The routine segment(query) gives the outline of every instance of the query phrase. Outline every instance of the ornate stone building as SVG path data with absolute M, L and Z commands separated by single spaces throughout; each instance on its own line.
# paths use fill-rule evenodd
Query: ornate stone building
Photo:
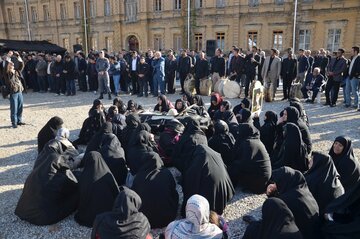
M 149 48 L 157 50 L 172 48 L 176 50 L 187 46 L 188 42 L 188 1 L 190 1 L 190 47 L 197 50 L 205 50 L 207 40 L 215 40 L 216 46 L 228 50 L 234 44 L 245 49 L 255 45 L 265 49 L 276 48 L 283 50 L 292 46 L 295 4 L 295 0 L 120 0 L 0 0 L 0 38 L 26 40 L 47 40 L 71 50 L 74 44 L 84 44 L 86 18 L 88 47 L 97 49 L 106 48 L 110 51 L 116 51 L 122 49 L 138 49 L 143 51 Z M 295 48 L 317 49 L 323 47 L 331 51 L 341 47 L 349 50 L 354 44 L 360 44 L 360 0 L 298 0 L 295 36 L 296 41 Z

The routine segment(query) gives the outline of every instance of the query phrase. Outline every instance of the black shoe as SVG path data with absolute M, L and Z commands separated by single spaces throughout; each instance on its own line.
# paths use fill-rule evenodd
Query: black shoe
M 22 126 L 27 124 L 23 122 L 18 122 L 17 125 Z
M 108 99 L 111 100 L 112 99 L 111 94 L 112 93 L 108 93 Z
M 331 104 L 327 102 L 322 105 L 326 106 Z
M 17 128 L 18 127 L 17 124 L 12 124 L 12 128 Z
M 100 94 L 100 95 L 98 99 L 103 99 L 103 94 Z
M 332 103 L 334 104 L 330 104 L 330 107 L 335 107 L 336 105 L 336 103 Z
M 283 101 L 289 99 L 285 97 L 280 100 Z

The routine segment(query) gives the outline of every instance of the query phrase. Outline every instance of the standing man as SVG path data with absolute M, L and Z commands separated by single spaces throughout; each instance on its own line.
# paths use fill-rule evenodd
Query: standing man
M 307 72 L 308 74 L 313 72 L 313 68 L 314 58 L 311 54 L 311 50 L 305 50 L 305 55 L 308 59 L 308 68 Z
M 57 55 L 54 64 L 53 62 L 53 66 L 51 69 L 53 77 L 54 75 L 55 87 L 55 91 L 56 95 L 64 95 L 65 93 L 66 85 L 65 87 L 65 82 L 63 78 L 63 63 L 61 55 Z
M 277 81 L 280 75 L 281 71 L 281 60 L 277 55 L 277 50 L 275 49 L 271 49 L 271 55 L 267 57 L 266 57 L 262 70 L 262 75 L 264 82 L 264 84 L 265 88 L 269 88 L 272 84 L 273 95 L 272 95 L 274 99 L 277 87 Z
M 207 78 L 209 74 L 209 65 L 207 59 L 205 58 L 205 54 L 204 52 L 200 52 L 199 57 L 200 57 L 198 61 L 196 62 L 195 67 L 195 86 L 197 94 L 200 94 L 200 80 L 204 78 Z
M 252 47 L 252 51 L 247 53 L 247 55 L 245 58 L 245 71 L 246 75 L 245 84 L 245 98 L 247 98 L 249 94 L 249 89 L 250 83 L 254 81 L 257 73 L 258 66 L 260 63 L 260 57 L 257 53 L 257 48 L 258 47 L 254 46 Z
M 83 52 L 78 52 L 77 54 L 78 64 L 77 62 L 78 75 L 79 87 L 81 91 L 86 92 L 87 92 L 88 88 L 87 81 L 86 82 L 86 77 L 87 63 L 85 59 L 85 56 Z
M 39 86 L 40 92 L 40 93 L 44 93 L 47 92 L 47 64 L 45 60 L 44 59 L 45 56 L 43 54 L 39 54 L 38 57 L 38 62 L 37 62 L 35 70 L 37 74 L 37 81 Z
M 295 59 L 293 59 L 293 54 L 291 53 L 289 53 L 287 57 L 283 59 L 282 63 L 281 72 L 281 76 L 283 80 L 283 99 L 281 100 L 285 100 L 289 98 L 290 90 L 292 81 L 296 78 L 297 74 L 297 60 Z
M 340 85 L 343 79 L 343 74 L 344 72 L 347 68 L 347 61 L 345 57 L 343 55 L 345 51 L 343 50 L 345 49 L 338 49 L 338 50 L 335 57 L 331 59 L 328 69 L 328 79 L 325 90 L 326 102 L 324 105 L 330 105 L 330 107 L 335 107 L 338 96 Z
M 210 63 L 211 63 L 211 67 L 210 72 L 211 74 L 216 73 L 218 73 L 220 77 L 224 77 L 225 75 L 225 73 L 226 63 L 222 53 L 222 51 L 219 47 L 215 52 L 215 56 L 212 57 Z
M 144 56 L 142 56 L 141 55 L 140 60 L 138 67 L 138 74 L 139 88 L 139 92 L 138 97 L 142 97 L 144 94 L 146 98 L 147 96 L 148 98 L 148 83 L 150 67 L 148 63 L 146 61 Z
M 23 97 L 22 92 L 24 89 L 21 80 L 22 77 L 20 72 L 15 70 L 13 62 L 7 62 L 4 77 L 4 83 L 9 91 L 10 93 L 10 113 L 12 125 L 13 128 L 17 128 L 18 125 L 24 125 L 26 124 L 22 122 L 23 102 Z
M 174 94 L 176 90 L 175 85 L 176 72 L 177 66 L 177 62 L 172 50 L 169 50 L 167 60 L 166 58 L 165 65 L 165 82 L 167 86 L 168 95 L 169 94 Z
M 351 105 L 351 98 L 350 94 L 352 94 L 354 98 L 354 103 L 353 107 L 358 109 L 358 95 L 359 91 L 360 71 L 360 58 L 359 47 L 355 46 L 353 47 L 352 48 L 352 54 L 351 61 L 348 74 L 349 74 L 346 80 L 346 92 L 345 107 L 350 107 Z
M 104 51 L 100 51 L 99 56 L 99 57 L 96 62 L 96 69 L 98 73 L 98 80 L 100 96 L 99 99 L 103 99 L 103 95 L 104 91 L 108 94 L 109 101 L 112 97 L 111 96 L 110 81 L 108 71 L 110 68 L 110 64 L 108 59 L 106 57 L 105 59 Z
M 328 57 L 326 56 L 326 52 L 322 47 L 319 51 L 319 52 L 314 58 L 313 68 L 319 67 L 320 69 L 320 74 L 324 76 L 325 78 L 326 74 L 326 69 L 328 65 L 329 61 Z
M 132 87 L 132 93 L 133 95 L 138 94 L 139 90 L 138 80 L 137 73 L 137 67 L 139 63 L 139 59 L 138 55 L 136 51 L 135 50 L 132 54 L 132 57 L 130 61 L 130 75 Z
M 230 70 L 231 73 L 236 73 L 236 80 L 240 85 L 243 72 L 244 74 L 245 68 L 245 58 L 240 55 L 240 49 L 238 48 L 234 48 L 233 53 L 233 55 L 231 59 Z
M 65 60 L 63 68 L 63 75 L 65 79 L 66 83 L 66 92 L 67 92 L 66 96 L 74 96 L 76 93 L 75 83 L 76 73 L 75 68 L 76 66 L 74 60 L 72 60 L 70 55 L 66 55 L 65 58 Z
M 304 51 L 303 49 L 299 49 L 298 66 L 297 82 L 300 82 L 302 84 L 304 83 L 308 68 L 309 68 L 309 65 L 308 58 L 305 56 Z
M 184 48 L 181 52 L 181 55 L 179 59 L 178 66 L 178 70 L 180 79 L 181 89 L 181 93 L 179 94 L 184 94 L 185 92 L 184 87 L 184 83 L 187 76 L 190 73 L 192 64 L 191 58 L 188 56 L 185 49 Z
M 146 56 L 145 60 L 149 67 L 148 75 L 147 76 L 146 75 L 147 79 L 152 79 L 153 77 L 153 72 L 152 63 L 154 55 L 153 51 L 149 49 L 147 53 L 147 58 Z M 150 88 L 150 92 L 153 92 L 153 82 L 152 80 L 148 80 L 149 82 Z
M 160 51 L 156 51 L 154 57 L 152 64 L 153 70 L 154 70 L 153 77 L 153 85 L 154 89 L 153 93 L 154 97 L 157 97 L 158 95 L 159 87 L 160 89 L 161 94 L 165 95 L 165 59 L 161 56 L 161 52 Z

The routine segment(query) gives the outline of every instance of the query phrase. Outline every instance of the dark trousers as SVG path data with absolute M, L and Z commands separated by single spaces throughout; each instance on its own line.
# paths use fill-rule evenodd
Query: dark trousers
M 30 85 L 31 85 L 34 92 L 40 91 L 39 90 L 39 85 L 37 79 L 37 75 L 35 74 L 30 74 L 29 77 Z
M 63 93 L 61 94 L 65 94 L 66 84 L 65 85 L 65 80 L 61 77 L 55 77 L 56 89 L 56 93 L 58 94 Z
M 148 81 L 147 77 L 138 77 L 139 90 L 139 94 L 137 95 L 142 96 L 144 96 L 142 95 L 148 96 Z
M 98 82 L 97 75 L 93 76 L 88 76 L 89 83 L 89 87 L 90 91 L 97 91 L 98 87 Z
M 14 93 L 10 94 L 10 114 L 12 125 L 16 125 L 21 122 L 22 122 L 23 103 L 23 97 L 22 92 L 16 92 L 18 93 Z
M 39 90 L 42 91 L 46 92 L 47 90 L 47 77 L 46 75 L 44 76 L 37 76 L 38 86 L 39 84 Z
M 76 80 L 72 79 L 70 80 L 66 80 L 66 87 L 67 95 L 74 95 L 76 94 L 75 81 Z
M 184 93 L 185 92 L 184 87 L 184 83 L 187 76 L 187 73 L 179 73 L 181 88 L 181 92 Z
M 174 73 L 166 74 L 165 79 L 166 77 L 167 90 L 169 94 L 174 94 L 176 90 L 175 87 L 175 76 L 176 78 L 175 71 Z
M 318 93 L 320 89 L 316 87 L 314 87 L 310 90 L 313 92 L 312 97 L 312 99 L 310 100 L 315 101 L 315 97 L 316 98 Z M 306 88 L 305 84 L 301 89 L 302 93 L 304 98 L 308 98 L 309 97 L 308 95 L 308 91 L 310 91 Z
M 245 97 L 248 97 L 249 93 L 249 89 L 251 82 L 255 79 L 255 75 L 253 74 L 246 74 L 246 77 L 244 82 L 245 88 Z
M 86 80 L 86 74 L 84 73 L 79 73 L 78 82 L 79 80 L 79 89 L 84 92 L 85 92 L 89 89 L 88 88 Z
M 293 78 L 283 78 L 283 93 L 284 99 L 288 99 L 289 97 L 291 86 L 291 84 L 293 80 Z
M 326 103 L 329 104 L 336 104 L 336 103 L 338 96 L 340 85 L 341 82 L 338 82 L 334 81 L 333 77 L 329 77 L 329 78 L 326 85 L 325 91 Z
M 132 94 L 138 94 L 139 92 L 138 78 L 137 73 L 136 71 L 131 71 L 131 76 L 132 90 Z
M 200 95 L 200 81 L 200 80 L 202 80 L 197 77 L 195 77 L 195 84 L 196 94 Z
M 129 91 L 128 87 L 128 83 L 129 79 L 128 74 L 121 74 L 120 86 L 120 90 L 124 92 L 128 92 Z

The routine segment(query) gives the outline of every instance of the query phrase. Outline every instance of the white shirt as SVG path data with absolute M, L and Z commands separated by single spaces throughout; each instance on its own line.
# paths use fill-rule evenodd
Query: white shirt
M 359 54 L 355 56 L 352 60 L 350 64 L 349 71 L 349 76 L 351 72 L 355 61 L 357 58 L 357 56 L 358 58 L 360 54 Z
M 137 58 L 133 58 L 132 61 L 132 71 L 136 71 L 137 63 Z

